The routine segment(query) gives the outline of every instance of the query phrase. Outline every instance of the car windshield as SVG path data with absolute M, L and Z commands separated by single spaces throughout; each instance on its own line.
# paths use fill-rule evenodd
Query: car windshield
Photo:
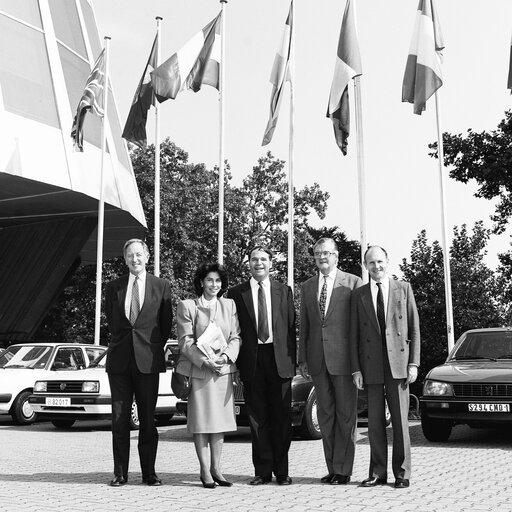
M 106 360 L 107 350 L 103 352 L 90 363 L 89 368 L 97 367 L 104 368 L 106 364 Z
M 44 368 L 47 364 L 51 354 L 52 347 L 43 345 L 37 346 L 30 345 L 28 346 L 14 346 L 10 347 L 0 355 L 0 368 L 9 369 L 19 368 L 24 369 Z
M 487 332 L 468 332 L 451 358 L 451 360 L 455 360 L 488 359 L 486 360 L 496 361 L 500 359 L 512 359 L 512 331 L 491 331 Z

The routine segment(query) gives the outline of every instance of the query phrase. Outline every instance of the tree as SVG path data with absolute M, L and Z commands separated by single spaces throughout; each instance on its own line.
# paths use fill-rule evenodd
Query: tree
M 454 334 L 456 338 L 469 328 L 494 327 L 502 325 L 504 318 L 504 311 L 499 299 L 501 291 L 500 285 L 493 272 L 483 262 L 490 231 L 484 228 L 481 220 L 474 225 L 471 235 L 464 224 L 459 228 L 455 227 L 453 241 L 450 251 L 450 259 L 454 324 Z M 419 311 L 422 343 L 422 358 L 420 370 L 420 383 L 431 368 L 443 362 L 447 356 L 447 341 L 443 262 L 442 248 L 436 240 L 430 246 L 424 229 L 412 244 L 410 264 L 405 258 L 400 266 L 406 280 L 411 283 Z
M 449 177 L 466 184 L 473 178 L 478 184 L 478 189 L 474 196 L 489 199 L 498 199 L 494 215 L 492 218 L 495 223 L 494 232 L 498 234 L 504 231 L 512 215 L 512 110 L 505 112 L 505 118 L 499 124 L 496 130 L 478 133 L 469 128 L 466 135 L 443 133 L 443 140 L 445 165 L 453 166 Z M 437 143 L 433 143 L 428 146 L 432 151 L 429 156 L 438 157 Z

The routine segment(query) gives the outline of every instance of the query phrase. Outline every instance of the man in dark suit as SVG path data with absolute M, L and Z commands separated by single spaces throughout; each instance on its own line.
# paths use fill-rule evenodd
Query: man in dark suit
M 368 429 L 371 454 L 369 477 L 362 482 L 363 488 L 387 484 L 387 444 L 385 414 L 385 399 L 390 410 L 393 429 L 393 445 L 392 468 L 395 478 L 395 488 L 408 488 L 411 469 L 411 458 L 408 419 L 409 403 L 409 385 L 416 380 L 420 357 L 420 339 L 419 320 L 415 300 L 409 283 L 390 279 L 387 274 L 388 258 L 386 251 L 378 246 L 370 246 L 365 253 L 364 262 L 371 278 L 369 283 L 355 291 L 352 298 L 351 331 L 351 363 L 354 383 L 359 390 L 366 386 L 368 393 Z
M 320 272 L 303 283 L 301 291 L 299 349 L 299 368 L 304 378 L 312 378 L 317 396 L 317 414 L 322 436 L 324 452 L 328 474 L 321 478 L 322 483 L 334 485 L 343 485 L 349 483 L 352 472 L 355 450 L 357 411 L 357 391 L 353 384 L 350 368 L 350 349 L 349 344 L 351 295 L 353 290 L 362 284 L 361 278 L 337 269 L 338 253 L 337 244 L 331 238 L 323 238 L 317 241 L 313 249 L 315 261 Z
M 169 283 L 146 272 L 145 268 L 149 258 L 149 251 L 146 243 L 138 239 L 131 239 L 126 242 L 123 249 L 124 258 L 129 270 L 129 274 L 108 283 L 106 287 L 106 315 L 111 335 L 106 364 L 112 396 L 112 424 L 114 467 L 114 477 L 109 484 L 116 488 L 127 483 L 130 445 L 130 417 L 133 398 L 135 396 L 140 424 L 138 447 L 143 482 L 151 486 L 161 485 L 161 481 L 155 473 L 155 463 L 158 440 L 158 432 L 155 425 L 154 416 L 159 384 L 159 373 L 166 372 L 164 353 L 164 345 L 170 334 L 172 318 L 171 292 Z
M 252 456 L 256 476 L 250 481 L 250 485 L 259 485 L 271 482 L 273 472 L 279 485 L 290 485 L 292 481 L 288 473 L 288 453 L 292 436 L 291 413 L 291 381 L 295 373 L 296 362 L 295 313 L 292 291 L 288 286 L 269 279 L 269 273 L 272 266 L 272 252 L 264 247 L 256 247 L 249 253 L 250 280 L 228 290 L 228 296 L 235 301 L 241 330 L 242 341 L 238 358 L 236 363 L 244 386 L 244 396 L 249 415 L 252 440 Z

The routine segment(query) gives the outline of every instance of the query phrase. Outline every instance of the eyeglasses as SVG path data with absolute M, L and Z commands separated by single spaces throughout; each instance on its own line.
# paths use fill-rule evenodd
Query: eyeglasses
M 314 252 L 313 254 L 315 259 L 324 258 L 326 258 L 333 254 L 336 254 L 333 252 L 327 251 L 324 251 L 320 252 Z

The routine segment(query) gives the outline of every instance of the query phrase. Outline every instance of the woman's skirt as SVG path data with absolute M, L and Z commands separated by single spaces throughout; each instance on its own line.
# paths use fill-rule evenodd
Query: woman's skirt
M 236 426 L 234 402 L 232 379 L 231 374 L 219 375 L 208 371 L 205 378 L 191 378 L 192 385 L 188 401 L 187 424 L 187 429 L 189 433 L 197 434 L 204 433 L 204 434 L 236 431 Z

